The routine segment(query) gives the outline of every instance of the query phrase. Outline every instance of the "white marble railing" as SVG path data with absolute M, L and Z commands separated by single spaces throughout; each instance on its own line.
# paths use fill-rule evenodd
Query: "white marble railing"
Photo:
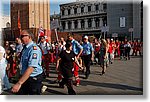
M 102 14 L 107 12 L 104 10 L 102 11 L 97 11 L 87 12 L 74 14 L 66 15 L 61 16 L 61 19 L 68 18 L 75 17 L 88 16 L 98 14 Z
M 100 27 L 91 28 L 93 27 L 89 28 L 82 28 L 78 29 L 80 28 L 72 29 L 65 29 L 64 32 L 76 32 L 83 31 L 81 32 L 88 31 L 95 31 L 100 30 Z

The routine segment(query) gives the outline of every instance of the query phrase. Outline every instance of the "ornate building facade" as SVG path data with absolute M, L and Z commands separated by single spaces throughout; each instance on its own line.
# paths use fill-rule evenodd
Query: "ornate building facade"
M 143 32 L 142 33 L 143 24 L 142 26 L 143 19 L 142 21 L 143 13 L 142 8 L 143 8 L 142 4 L 142 0 L 140 0 L 137 2 L 132 2 L 134 1 L 123 3 L 125 2 L 109 2 L 105 0 L 87 0 L 89 1 L 83 0 L 78 0 L 75 2 L 63 4 L 60 5 L 60 28 L 61 28 L 63 32 L 71 32 L 77 34 L 89 35 L 93 35 L 97 37 L 103 36 L 110 37 L 122 39 L 127 38 L 130 40 L 133 39 L 138 39 L 142 40 Z M 104 30 L 101 29 L 105 27 L 106 26 L 108 27 L 108 31 L 105 33 L 104 34 Z M 128 30 L 130 29 L 134 30 L 131 32 Z
M 102 26 L 107 25 L 107 11 L 106 13 L 107 8 L 106 3 L 101 1 L 92 1 L 87 2 L 83 1 L 80 1 L 76 2 L 64 4 L 61 4 L 60 7 L 60 25 L 61 29 L 65 32 L 70 32 L 80 34 L 91 34 L 89 35 L 97 34 L 97 35 L 101 34 L 100 29 Z

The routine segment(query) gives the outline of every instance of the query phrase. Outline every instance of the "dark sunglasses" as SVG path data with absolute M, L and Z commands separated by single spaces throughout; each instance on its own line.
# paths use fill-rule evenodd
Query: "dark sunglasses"
M 22 38 L 30 35 L 21 35 L 20 38 Z

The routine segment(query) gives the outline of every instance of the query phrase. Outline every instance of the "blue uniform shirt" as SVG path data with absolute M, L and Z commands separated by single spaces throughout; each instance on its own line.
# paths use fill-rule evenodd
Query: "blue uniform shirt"
M 80 51 L 80 50 L 84 48 L 77 42 L 77 41 L 73 39 L 71 42 L 72 44 L 72 48 L 73 52 L 77 55 Z
M 35 43 L 31 42 L 24 48 L 24 49 L 22 53 L 21 60 L 21 74 L 22 76 L 28 67 L 33 67 L 34 69 L 35 70 L 31 73 L 30 77 L 33 77 L 38 75 L 42 73 L 43 71 L 41 64 L 42 60 L 41 56 L 42 58 L 42 53 L 40 49 Z
M 83 45 L 83 55 L 88 55 L 93 54 L 90 52 L 94 51 L 92 44 L 90 42 L 84 43 L 83 43 L 82 47 Z
M 20 44 L 16 46 L 16 52 L 19 53 L 22 51 L 23 47 L 23 46 L 24 45 Z

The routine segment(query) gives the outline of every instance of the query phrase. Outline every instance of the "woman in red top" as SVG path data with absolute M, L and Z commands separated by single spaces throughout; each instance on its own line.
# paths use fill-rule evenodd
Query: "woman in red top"
M 115 53 L 117 53 L 117 56 L 120 57 L 120 51 L 119 46 L 120 48 L 120 43 L 117 39 L 116 42 L 116 46 Z
M 94 51 L 95 59 L 96 63 L 99 63 L 100 62 L 99 55 L 100 48 L 100 44 L 98 40 L 99 39 L 94 39 Z
M 112 56 L 113 50 L 112 43 L 110 43 L 110 39 L 107 39 L 108 47 L 108 62 L 112 64 L 113 62 L 112 63 L 112 58 L 113 54 Z

